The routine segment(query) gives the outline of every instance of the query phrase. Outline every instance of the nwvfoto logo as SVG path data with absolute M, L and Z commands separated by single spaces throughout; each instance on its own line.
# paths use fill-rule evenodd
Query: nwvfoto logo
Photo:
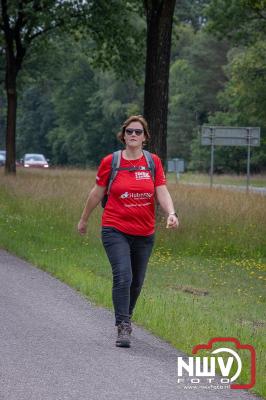
M 177 362 L 178 383 L 184 382 L 184 379 L 180 379 L 183 375 L 183 371 L 186 371 L 191 379 L 191 383 L 195 384 L 200 383 L 202 377 L 205 377 L 209 383 L 214 381 L 216 367 L 219 365 L 222 376 L 221 383 L 226 384 L 230 384 L 230 389 L 246 389 L 251 388 L 255 385 L 256 363 L 256 356 L 254 347 L 248 344 L 242 345 L 240 343 L 236 338 L 217 338 L 219 337 L 211 339 L 207 344 L 196 345 L 192 350 L 192 354 L 197 354 L 199 350 L 211 350 L 214 343 L 221 342 L 235 343 L 236 351 L 231 348 L 225 347 L 221 347 L 216 349 L 211 352 L 212 357 L 188 357 L 188 362 L 181 357 L 178 357 Z M 250 382 L 246 384 L 232 384 L 240 376 L 243 366 L 241 358 L 236 350 L 241 350 L 245 349 L 250 352 Z M 234 363 L 236 366 L 236 371 L 233 376 L 229 378 Z M 227 356 L 227 361 L 224 360 L 225 355 Z M 217 357 L 215 356 L 218 354 L 222 354 Z M 232 355 L 228 357 L 228 354 Z

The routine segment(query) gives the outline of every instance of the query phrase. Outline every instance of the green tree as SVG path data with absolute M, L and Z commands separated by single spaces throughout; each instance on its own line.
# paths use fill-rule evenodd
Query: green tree
M 46 0 L 41 3 L 36 1 L 16 0 L 1 0 L 0 30 L 1 36 L 1 43 L 4 43 L 4 54 L 6 62 L 5 75 L 5 84 L 7 99 L 7 122 L 6 145 L 7 151 L 6 172 L 11 173 L 15 173 L 16 169 L 15 159 L 16 151 L 15 147 L 16 131 L 17 90 L 17 76 L 22 67 L 23 62 L 26 54 L 29 50 L 31 42 L 40 36 L 57 27 L 66 23 L 66 18 L 70 16 L 78 17 L 82 10 L 79 4 L 74 5 L 69 2 L 61 2 L 50 0 Z
M 181 26 L 178 31 L 179 42 L 176 43 L 176 58 L 171 67 L 170 77 L 169 128 L 169 132 L 168 141 L 169 149 L 168 153 L 169 157 L 177 156 L 184 158 L 188 163 L 191 158 L 191 143 L 198 131 L 198 126 L 208 122 L 208 117 L 220 107 L 217 98 L 217 94 L 224 86 L 227 79 L 223 67 L 227 61 L 226 57 L 228 48 L 227 42 L 220 42 L 208 33 L 201 31 L 194 33 L 192 27 Z
M 52 149 L 52 157 L 56 164 L 88 165 L 93 166 L 98 164 L 102 157 L 105 156 L 107 151 L 112 152 L 117 148 L 118 142 L 116 138 L 116 134 L 122 121 L 131 113 L 139 113 L 142 100 L 141 96 L 138 102 L 134 102 L 134 98 L 137 98 L 137 88 L 133 81 L 119 81 L 110 73 L 101 73 L 93 71 L 86 60 L 77 59 L 61 87 L 56 90 L 54 97 L 54 104 L 57 118 L 56 121 L 57 127 L 50 132 L 48 136 Z
M 168 129 L 169 133 L 168 138 L 168 157 L 171 158 L 173 157 L 184 158 L 187 162 L 190 158 L 190 143 L 193 137 L 195 128 L 197 124 L 198 114 L 200 107 L 200 92 L 197 79 L 197 75 L 195 71 L 186 59 L 180 59 L 175 61 L 171 67 L 170 74 L 170 97 L 169 106 Z
M 118 79 L 115 73 L 110 71 L 102 72 L 92 67 L 91 56 L 87 50 L 90 46 L 90 37 L 86 40 L 75 41 L 72 35 L 64 34 L 64 41 L 60 35 L 55 35 L 46 44 L 45 53 L 32 52 L 25 62 L 19 81 L 19 100 L 17 130 L 17 148 L 20 156 L 34 146 L 36 150 L 44 152 L 54 164 L 95 165 L 107 151 L 111 151 L 117 147 L 116 133 L 122 121 L 130 114 L 142 112 L 143 87 L 130 78 L 124 80 Z
M 146 14 L 147 28 L 147 34 L 145 80 L 144 107 L 144 114 L 147 120 L 152 133 L 150 149 L 160 155 L 164 164 L 167 156 L 167 126 L 168 104 L 169 78 L 170 59 L 171 41 L 173 18 L 176 0 L 144 0 L 144 5 Z
M 229 79 L 224 91 L 219 96 L 220 102 L 225 109 L 229 109 L 236 114 L 238 114 L 237 118 L 250 123 L 251 124 L 258 124 L 266 127 L 266 115 L 265 113 L 266 107 L 266 45 L 265 41 L 259 40 L 251 46 L 234 49 L 229 53 L 229 63 L 227 67 L 227 72 Z
M 266 18 L 266 4 L 265 0 L 212 0 L 206 8 L 206 13 L 208 20 L 208 29 L 220 38 L 226 37 L 236 44 L 243 43 L 250 43 L 256 41 L 260 35 L 260 37 L 265 37 L 266 31 L 266 26 L 265 22 Z
M 2 87 L 0 85 L 0 148 L 3 149 L 4 149 L 5 145 L 5 139 L 4 137 L 5 127 L 6 119 L 5 121 L 6 108 L 6 104 L 5 100 L 4 91 Z
M 55 122 L 55 115 L 53 103 L 52 104 L 50 89 L 46 82 L 46 85 L 32 86 L 23 91 L 20 100 L 20 107 L 18 108 L 17 129 L 17 153 L 20 159 L 24 153 L 40 153 L 45 154 L 46 157 L 51 158 L 51 151 L 47 136 L 49 131 L 53 129 Z
M 220 122 L 223 126 L 225 121 L 231 125 L 240 126 L 261 126 L 261 148 L 252 148 L 252 163 L 253 171 L 261 171 L 266 169 L 266 117 L 265 113 L 266 105 L 266 46 L 265 41 L 260 40 L 250 46 L 232 50 L 230 54 L 230 61 L 227 67 L 227 73 L 230 78 L 224 89 L 218 96 L 223 111 L 215 113 L 210 122 L 216 124 Z M 243 158 L 243 149 L 229 149 L 228 153 L 230 157 L 228 165 L 235 166 L 235 161 Z M 239 161 L 236 168 L 237 172 L 243 171 L 245 167 L 244 163 Z M 244 154 L 244 161 L 246 156 Z
M 207 30 L 220 39 L 228 38 L 231 47 L 227 55 L 228 61 L 224 68 L 227 78 L 225 86 L 218 91 L 215 109 L 209 116 L 208 123 L 216 125 L 249 126 L 261 126 L 262 137 L 261 142 L 261 147 L 252 149 L 251 167 L 253 171 L 262 171 L 265 167 L 266 152 L 265 145 L 265 78 L 266 74 L 265 63 L 265 41 L 266 27 L 265 23 L 266 15 L 266 5 L 265 0 L 254 1 L 250 0 L 212 0 L 206 8 L 206 14 L 208 19 Z M 240 147 L 216 147 L 215 152 L 216 167 L 223 171 L 227 171 L 240 173 L 246 171 L 246 148 Z M 207 164 L 208 155 L 205 149 L 200 149 L 199 141 L 195 139 L 192 144 L 192 158 L 191 167 L 196 168 Z
M 187 25 L 192 26 L 195 32 L 200 30 L 204 25 L 206 21 L 206 15 L 205 10 L 206 6 L 212 1 L 210 0 L 180 0 L 177 4 L 175 12 L 175 17 L 177 21 Z
M 135 29 L 130 13 L 133 9 L 129 3 L 125 3 L 120 0 L 109 2 L 105 0 L 95 1 L 74 1 L 45 0 L 41 2 L 33 0 L 1 0 L 0 29 L 0 43 L 4 43 L 4 56 L 6 61 L 5 74 L 5 84 L 7 96 L 7 132 L 6 139 L 7 153 L 6 172 L 14 174 L 16 170 L 15 159 L 15 154 L 17 95 L 17 77 L 26 57 L 32 49 L 32 43 L 38 38 L 45 35 L 49 32 L 59 28 L 68 31 L 72 30 L 76 34 L 86 29 L 92 36 L 94 40 L 91 52 L 95 54 L 99 53 L 98 62 L 105 63 L 105 53 L 108 58 L 107 67 L 110 63 L 119 69 L 119 56 L 124 57 L 130 56 L 130 50 L 138 48 L 133 37 L 130 33 Z M 127 29 L 127 35 L 122 35 L 118 27 L 118 22 Z M 128 64 L 123 62 L 124 71 L 134 71 L 135 67 L 126 69 Z M 131 46 L 125 50 L 127 44 Z M 135 65 L 139 65 L 136 61 Z

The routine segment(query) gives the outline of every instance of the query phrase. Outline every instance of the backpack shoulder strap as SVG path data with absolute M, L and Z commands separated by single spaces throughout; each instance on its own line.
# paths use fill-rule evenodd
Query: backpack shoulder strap
M 146 150 L 143 150 L 143 153 L 147 162 L 149 169 L 150 169 L 153 181 L 154 181 L 155 177 L 155 165 L 154 161 L 150 152 Z
M 108 186 L 107 193 L 109 196 L 111 186 L 117 174 L 121 159 L 121 150 L 117 150 L 119 151 L 114 152 L 112 156 L 111 172 L 110 174 Z

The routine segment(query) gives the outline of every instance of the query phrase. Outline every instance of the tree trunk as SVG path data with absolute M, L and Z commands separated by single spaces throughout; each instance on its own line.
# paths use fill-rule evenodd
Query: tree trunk
M 16 69 L 15 60 L 12 60 L 12 57 L 9 57 L 9 62 L 7 63 L 6 78 L 7 107 L 7 117 L 6 140 L 6 159 L 5 172 L 8 174 L 16 174 L 16 118 L 17 102 L 16 79 L 17 74 Z
M 164 165 L 166 164 L 167 152 L 167 126 L 168 104 L 169 74 L 171 45 L 171 40 L 173 17 L 176 0 L 145 0 L 144 5 L 146 10 L 147 26 L 147 47 L 146 60 L 145 83 L 144 106 L 144 115 L 148 122 L 151 134 L 150 150 L 160 156 Z
M 4 34 L 6 59 L 5 74 L 5 87 L 7 98 L 7 116 L 6 139 L 6 159 L 5 172 L 8 174 L 16 174 L 16 121 L 17 99 L 17 92 L 16 83 L 18 71 L 20 70 L 25 53 L 25 49 L 22 44 L 21 39 L 21 33 L 25 24 L 25 14 L 22 7 L 24 7 L 23 0 L 18 3 L 18 15 L 13 28 L 9 25 L 13 19 L 12 16 L 8 15 L 9 9 L 8 4 L 8 0 L 1 0 L 1 19 L 3 22 L 1 26 Z

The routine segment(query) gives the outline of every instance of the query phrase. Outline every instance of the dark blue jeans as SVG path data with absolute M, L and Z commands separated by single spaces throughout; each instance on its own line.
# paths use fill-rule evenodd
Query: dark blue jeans
M 112 298 L 115 312 L 115 326 L 123 321 L 128 322 L 132 316 L 137 299 L 140 294 L 144 280 L 147 266 L 154 242 L 154 234 L 147 236 L 139 236 L 129 235 L 111 227 L 102 227 L 102 241 L 112 268 L 113 278 Z

